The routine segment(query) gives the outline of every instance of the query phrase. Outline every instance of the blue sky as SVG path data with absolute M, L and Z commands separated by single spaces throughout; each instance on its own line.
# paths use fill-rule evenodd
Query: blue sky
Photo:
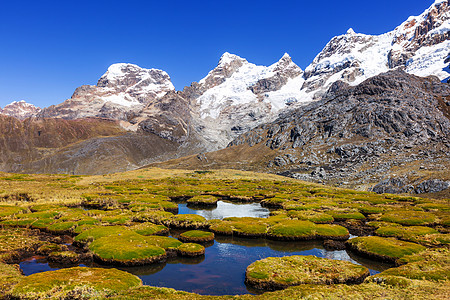
M 133 63 L 146 68 L 159 68 L 168 72 L 175 86 L 179 90 L 193 81 L 198 81 L 215 67 L 222 53 L 227 51 L 238 55 L 255 64 L 269 65 L 275 62 L 287 51 L 295 62 L 304 69 L 332 37 L 346 32 L 350 26 L 357 32 L 369 34 L 379 34 L 392 30 L 410 16 L 420 14 L 435 1 L 428 0 L 328 1 L 244 1 L 150 1 L 94 1 L 21 1 L 2 1 L 0 13 L 0 107 L 17 100 L 24 100 L 42 107 L 60 103 L 71 96 L 75 88 L 84 84 L 94 84 L 111 64 L 119 62 Z

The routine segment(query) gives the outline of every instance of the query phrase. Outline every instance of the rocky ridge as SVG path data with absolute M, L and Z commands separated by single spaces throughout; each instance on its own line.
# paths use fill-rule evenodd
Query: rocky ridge
M 215 150 L 225 147 L 227 143 L 240 134 L 258 125 L 275 119 L 279 112 L 295 102 L 301 101 L 299 97 L 299 87 L 303 80 L 300 76 L 304 73 L 293 61 L 287 53 L 277 62 L 269 67 L 257 66 L 238 56 L 226 53 L 221 58 L 217 67 L 198 83 L 194 83 L 183 90 L 184 97 L 188 98 L 192 106 L 193 129 L 207 141 L 207 150 Z
M 240 136 L 228 146 L 235 146 L 245 144 L 251 147 L 261 144 L 272 150 L 272 159 L 267 162 L 265 169 L 274 170 L 282 174 L 298 178 L 341 184 L 345 181 L 357 182 L 361 185 L 372 184 L 386 179 L 396 166 L 414 165 L 420 160 L 422 169 L 442 167 L 444 171 L 450 163 L 450 85 L 443 83 L 436 77 L 420 78 L 400 70 L 395 70 L 373 77 L 354 87 L 340 81 L 334 83 L 330 88 L 322 100 L 310 104 L 282 116 L 274 122 L 260 126 Z M 412 173 L 402 176 L 412 178 L 419 184 L 421 179 Z M 448 181 L 450 174 L 442 174 Z M 434 188 L 421 187 L 429 191 Z M 405 186 L 412 180 L 405 180 Z M 441 187 L 448 186 L 442 183 Z M 417 190 L 415 186 L 412 191 Z
M 403 23 L 392 31 L 381 35 L 370 35 L 355 33 L 353 29 L 349 29 L 347 33 L 333 38 L 306 69 L 304 75 L 305 81 L 302 88 L 311 99 L 319 99 L 335 81 L 341 80 L 353 85 L 357 85 L 366 79 L 399 66 L 405 67 L 407 72 L 420 76 L 434 75 L 445 81 L 450 77 L 449 61 L 450 53 L 450 0 L 437 0 L 431 6 L 420 15 L 410 17 Z

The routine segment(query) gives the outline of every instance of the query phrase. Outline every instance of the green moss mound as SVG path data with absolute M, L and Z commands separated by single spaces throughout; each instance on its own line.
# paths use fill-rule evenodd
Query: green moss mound
M 285 220 L 271 227 L 268 232 L 268 237 L 283 240 L 303 240 L 314 239 L 316 235 L 316 230 L 315 232 L 316 225 L 312 222 L 308 221 L 292 220 Z
M 335 219 L 330 215 L 326 213 L 313 211 L 298 211 L 292 210 L 287 212 L 287 216 L 293 219 L 304 220 L 313 222 L 317 224 L 323 224 L 332 223 Z
M 91 268 L 76 267 L 33 274 L 22 279 L 11 291 L 9 295 L 22 299 L 34 299 L 41 298 L 64 299 L 76 298 L 81 295 L 85 298 L 103 298 L 116 292 L 123 291 L 142 285 L 141 279 L 129 273 L 115 269 Z
M 25 208 L 14 206 L 0 205 L 0 219 L 2 219 L 4 217 L 11 217 L 25 210 L 23 209 Z
M 337 220 L 349 220 L 347 219 L 361 220 L 365 219 L 365 216 L 361 213 L 357 211 L 341 211 L 338 210 L 334 211 L 328 211 L 327 213 Z
M 217 205 L 218 199 L 215 197 L 211 195 L 198 195 L 200 196 L 195 196 L 186 201 L 189 205 L 200 206 L 213 206 Z
M 177 249 L 179 255 L 184 256 L 192 257 L 196 256 L 200 256 L 205 254 L 205 247 L 199 244 L 193 243 L 185 243 L 181 245 L 180 245 Z
M 65 234 L 73 232 L 73 229 L 79 225 L 75 222 L 57 222 L 48 226 L 47 229 L 50 232 L 57 234 Z
M 412 299 L 417 300 L 444 299 L 448 298 L 449 290 L 448 284 L 425 281 L 414 281 L 414 283 L 405 288 L 394 287 L 386 284 L 368 283 L 353 285 L 340 284 L 332 285 L 312 285 L 308 284 L 290 287 L 285 289 L 272 292 L 267 292 L 261 295 L 225 296 L 206 296 L 165 288 L 144 286 L 120 292 L 116 295 L 112 296 L 111 299 L 120 300 L 163 299 L 185 300 L 200 299 L 210 300 L 216 299 L 277 300 L 308 299 L 331 299 L 335 300 L 346 299 L 390 299 L 397 300 Z
M 21 280 L 23 276 L 18 265 L 10 265 L 0 262 L 0 299 L 8 291 L 16 284 Z
M 125 234 L 129 232 L 130 230 L 123 226 L 96 226 L 92 228 L 85 231 L 84 231 L 75 237 L 74 240 L 79 243 L 88 243 L 100 238 L 115 235 Z
M 416 253 L 422 251 L 426 249 L 424 246 L 409 242 L 402 241 L 392 238 L 386 238 L 375 236 L 368 237 L 360 237 L 349 240 L 345 243 L 350 247 L 350 249 L 358 253 L 372 258 L 379 259 L 390 262 L 394 262 L 398 259 L 404 256 Z
M 185 229 L 198 229 L 205 228 L 209 225 L 205 218 L 199 215 L 193 214 L 183 214 L 181 215 L 175 215 L 173 216 L 169 219 L 165 221 L 165 225 L 171 227 Z
M 326 284 L 349 283 L 361 283 L 369 274 L 369 270 L 365 267 L 347 262 L 315 257 L 316 256 L 288 256 L 284 257 L 271 257 L 257 261 L 247 267 L 245 280 L 247 284 L 255 288 L 263 290 L 275 290 L 297 285 L 306 284 Z
M 424 226 L 432 224 L 436 221 L 436 216 L 430 212 L 416 211 L 392 211 L 386 213 L 381 216 L 381 220 L 383 221 L 401 224 L 402 225 L 424 225 Z
M 146 222 L 138 224 L 129 227 L 129 229 L 137 233 L 145 236 L 154 235 L 166 235 L 170 232 L 169 231 L 167 227 L 163 225 L 157 225 L 149 222 Z
M 203 231 L 197 230 L 191 230 L 180 234 L 179 239 L 183 242 L 202 243 L 206 243 L 214 241 L 215 236 L 214 233 L 210 232 Z
M 272 239 L 283 240 L 300 240 L 323 239 L 330 239 L 345 240 L 349 238 L 349 233 L 347 229 L 343 227 L 338 225 L 318 224 L 308 221 L 294 220 L 283 220 L 269 228 L 267 236 Z
M 166 257 L 166 252 L 160 242 L 137 234 L 129 232 L 130 233 L 120 233 L 115 235 L 111 235 L 99 238 L 93 241 L 89 246 L 96 260 L 102 263 L 116 265 L 132 266 L 148 264 L 164 260 Z
M 136 222 L 151 222 L 155 224 L 160 224 L 164 225 L 168 224 L 171 219 L 174 215 L 170 212 L 162 211 L 145 211 L 147 212 L 143 212 L 134 214 L 132 220 Z
M 227 221 L 210 222 L 212 221 L 209 222 L 210 226 L 209 229 L 214 233 L 220 235 L 233 235 L 233 231 L 234 227 L 231 225 L 234 223 Z
M 343 240 L 347 240 L 349 237 L 349 233 L 348 229 L 344 227 L 339 225 L 322 224 L 318 224 L 315 226 L 316 230 L 316 238 L 323 239 Z
M 437 248 L 435 249 L 428 249 L 424 251 L 410 255 L 405 256 L 399 259 L 397 263 L 404 264 L 398 267 L 386 270 L 368 279 L 374 281 L 376 280 L 385 282 L 391 278 L 399 278 L 419 280 L 427 280 L 437 282 L 448 282 L 450 279 L 450 250 L 446 248 Z
M 432 228 L 421 226 L 383 226 L 378 228 L 375 232 L 377 235 L 385 237 L 395 237 L 402 240 L 409 241 L 421 244 L 427 246 L 433 246 L 433 247 L 446 245 L 450 243 L 450 234 L 441 234 L 436 230 Z
M 258 218 L 244 217 L 242 218 L 229 218 L 223 219 L 230 221 L 233 228 L 233 235 L 244 237 L 253 238 L 266 237 L 268 225 L 265 220 L 260 219 Z

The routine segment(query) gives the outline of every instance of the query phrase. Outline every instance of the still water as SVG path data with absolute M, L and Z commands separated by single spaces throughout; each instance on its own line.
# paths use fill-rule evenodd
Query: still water
M 369 268 L 371 276 L 392 266 L 359 257 L 347 251 L 328 251 L 323 249 L 321 241 L 284 242 L 272 241 L 261 239 L 252 239 L 225 237 L 217 236 L 214 244 L 206 248 L 206 252 L 204 256 L 197 258 L 173 258 L 164 263 L 159 263 L 141 267 L 119 268 L 136 275 L 142 279 L 143 283 L 147 285 L 172 288 L 205 295 L 230 295 L 250 293 L 254 294 L 259 292 L 248 288 L 244 283 L 246 267 L 257 260 L 269 257 L 276 257 L 292 255 L 311 255 L 333 259 L 350 261 L 354 263 L 361 264 Z M 20 266 L 25 275 L 62 268 L 62 266 L 49 263 L 40 257 L 21 262 Z M 101 265 L 93 264 L 93 268 Z
M 208 245 L 204 256 L 195 258 L 172 258 L 165 262 L 139 267 L 119 268 L 140 277 L 145 285 L 171 288 L 206 295 L 233 295 L 250 293 L 255 294 L 260 292 L 246 287 L 244 281 L 246 267 L 257 260 L 269 257 L 276 257 L 292 255 L 311 255 L 339 260 L 344 260 L 363 265 L 369 268 L 371 276 L 392 266 L 359 257 L 347 251 L 328 251 L 323 248 L 321 241 L 284 242 L 261 239 L 252 239 L 216 236 L 214 243 Z M 250 217 L 267 218 L 270 212 L 258 203 L 240 204 L 218 201 L 217 207 L 210 209 L 195 209 L 179 203 L 179 214 L 196 214 L 201 215 L 207 219 L 222 219 L 228 217 Z M 68 267 L 49 263 L 42 257 L 34 257 L 19 263 L 25 275 Z M 171 230 L 171 235 L 176 238 L 180 231 Z M 101 267 L 97 263 L 88 266 Z
M 185 204 L 178 204 L 178 214 L 195 214 L 200 215 L 204 217 L 208 220 L 215 219 L 223 219 L 229 217 L 246 217 L 267 218 L 270 213 L 269 209 L 262 207 L 260 203 L 251 203 L 241 204 L 233 203 L 222 201 L 217 201 L 217 207 L 211 208 L 196 208 L 189 206 L 189 207 Z

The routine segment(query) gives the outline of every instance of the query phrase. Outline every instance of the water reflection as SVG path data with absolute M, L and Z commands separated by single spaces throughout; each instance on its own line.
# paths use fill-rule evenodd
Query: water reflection
M 187 266 L 184 262 L 175 260 L 168 262 L 163 269 L 158 272 L 150 272 L 146 274 L 140 269 L 138 273 L 131 269 L 126 270 L 139 276 L 146 285 L 166 287 L 207 295 L 219 295 L 236 294 L 257 293 L 258 291 L 248 289 L 244 283 L 246 267 L 254 261 L 268 257 L 278 257 L 290 255 L 312 255 L 320 257 L 350 261 L 354 263 L 361 264 L 369 268 L 372 275 L 380 272 L 390 266 L 354 256 L 350 256 L 346 251 L 328 251 L 323 249 L 321 241 L 308 241 L 289 243 L 273 241 L 262 239 L 249 239 L 217 236 L 214 245 L 207 248 L 204 258 L 196 264 Z
M 292 255 L 311 255 L 333 259 L 350 261 L 368 267 L 372 275 L 393 266 L 388 264 L 375 262 L 346 251 L 329 251 L 324 249 L 321 241 L 282 242 L 263 239 L 249 239 L 233 237 L 216 236 L 215 242 L 207 248 L 204 256 L 193 258 L 183 258 L 177 257 L 169 259 L 165 262 L 138 267 L 119 268 L 142 278 L 144 284 L 153 286 L 166 287 L 207 295 L 227 295 L 253 293 L 259 292 L 248 288 L 244 283 L 246 267 L 257 260 L 269 257 L 278 257 Z M 45 271 L 56 270 L 63 266 L 48 264 L 43 257 L 34 257 L 19 264 L 26 275 Z M 91 267 L 106 267 L 96 264 L 92 264 Z
M 178 204 L 178 214 L 195 214 L 200 215 L 204 217 L 208 220 L 215 219 L 221 219 L 229 217 L 246 217 L 267 218 L 270 212 L 269 209 L 262 207 L 260 203 L 248 203 L 244 204 L 234 203 L 223 201 L 217 201 L 217 207 L 209 208 L 202 208 L 190 206 L 189 207 L 184 203 Z

